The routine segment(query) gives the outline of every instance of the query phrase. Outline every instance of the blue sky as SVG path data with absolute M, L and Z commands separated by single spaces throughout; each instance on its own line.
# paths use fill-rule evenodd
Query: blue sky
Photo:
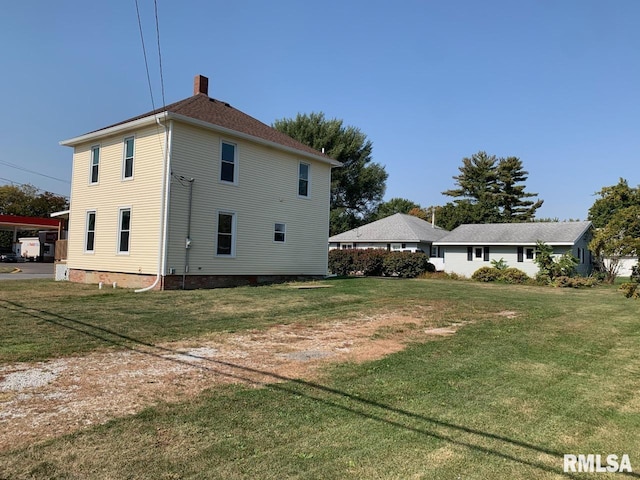
M 373 158 L 389 172 L 386 198 L 403 197 L 425 206 L 443 204 L 452 199 L 440 193 L 453 187 L 462 159 L 482 150 L 498 156 L 519 156 L 529 174 L 527 189 L 546 201 L 537 216 L 585 219 L 596 191 L 625 177 L 633 187 L 640 183 L 640 0 L 459 0 L 382 2 L 377 0 L 253 1 L 158 0 L 161 49 L 166 103 L 191 96 L 194 74 L 209 76 L 210 94 L 267 123 L 301 113 L 320 112 L 359 128 L 374 143 Z M 11 181 L 25 183 L 66 195 L 71 185 L 48 177 L 70 180 L 72 151 L 58 142 L 145 112 L 152 109 L 134 0 L 112 0 L 104 2 L 34 0 L 27 2 L 5 2 L 0 17 L 1 70 L 0 81 L 0 185 Z M 139 0 L 156 106 L 162 104 L 153 1 Z M 6 166 L 8 162 L 41 175 Z

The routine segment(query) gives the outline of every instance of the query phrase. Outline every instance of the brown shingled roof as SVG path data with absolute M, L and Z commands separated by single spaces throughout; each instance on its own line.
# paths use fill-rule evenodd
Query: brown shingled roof
M 96 133 L 106 129 L 147 117 L 165 112 L 180 115 L 245 134 L 313 155 L 324 157 L 330 162 L 329 157 L 306 145 L 297 141 L 285 134 L 236 109 L 225 102 L 211 98 L 202 93 L 197 93 L 191 97 L 152 111 L 100 129 L 89 133 Z

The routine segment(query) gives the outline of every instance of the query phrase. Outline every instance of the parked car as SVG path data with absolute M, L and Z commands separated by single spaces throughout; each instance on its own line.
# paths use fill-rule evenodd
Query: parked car
M 0 260 L 1 262 L 10 263 L 17 263 L 18 261 L 18 256 L 14 253 L 6 253 L 1 255 L 0 256 Z

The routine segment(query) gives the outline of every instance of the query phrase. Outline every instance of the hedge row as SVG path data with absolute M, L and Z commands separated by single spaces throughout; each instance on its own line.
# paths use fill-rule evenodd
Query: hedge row
M 394 252 L 378 249 L 335 249 L 329 251 L 329 270 L 333 273 L 340 276 L 351 275 L 378 276 L 396 276 L 404 278 L 414 278 L 426 272 L 435 272 L 435 266 L 428 262 L 429 258 L 425 253 Z

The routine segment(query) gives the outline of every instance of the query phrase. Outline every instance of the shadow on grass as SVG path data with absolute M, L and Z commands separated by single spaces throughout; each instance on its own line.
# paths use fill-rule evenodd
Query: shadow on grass
M 456 433 L 462 433 L 477 437 L 479 441 L 487 439 L 503 444 L 505 448 L 517 447 L 531 453 L 548 455 L 555 458 L 558 465 L 563 465 L 564 453 L 493 433 L 464 426 L 411 412 L 343 391 L 315 383 L 236 364 L 182 352 L 152 344 L 85 321 L 70 318 L 43 310 L 32 309 L 15 302 L 0 300 L 0 307 L 17 314 L 21 314 L 86 335 L 112 345 L 175 363 L 210 372 L 252 384 L 264 385 L 264 382 L 256 381 L 246 375 L 255 374 L 271 378 L 276 382 L 286 382 L 290 384 L 272 383 L 265 386 L 270 389 L 307 398 L 316 402 L 401 429 L 423 435 L 540 470 L 560 475 L 569 478 L 583 478 L 566 472 L 560 467 L 551 466 L 541 462 L 520 458 L 509 452 L 483 446 L 470 440 L 461 440 L 454 437 Z M 291 386 L 305 386 L 312 391 L 329 395 L 323 397 L 295 389 Z M 623 476 L 640 478 L 640 473 L 620 472 Z M 237 373 L 229 373 L 216 369 L 216 365 L 222 367 L 230 368 Z M 434 427 L 450 431 L 450 435 L 435 431 Z M 391 414 L 397 415 L 401 420 L 395 420 L 384 416 Z M 185 357 L 197 360 L 198 364 L 180 359 Z M 344 399 L 351 401 L 352 405 L 345 405 L 339 402 Z M 409 421 L 416 421 L 422 425 L 411 425 Z

